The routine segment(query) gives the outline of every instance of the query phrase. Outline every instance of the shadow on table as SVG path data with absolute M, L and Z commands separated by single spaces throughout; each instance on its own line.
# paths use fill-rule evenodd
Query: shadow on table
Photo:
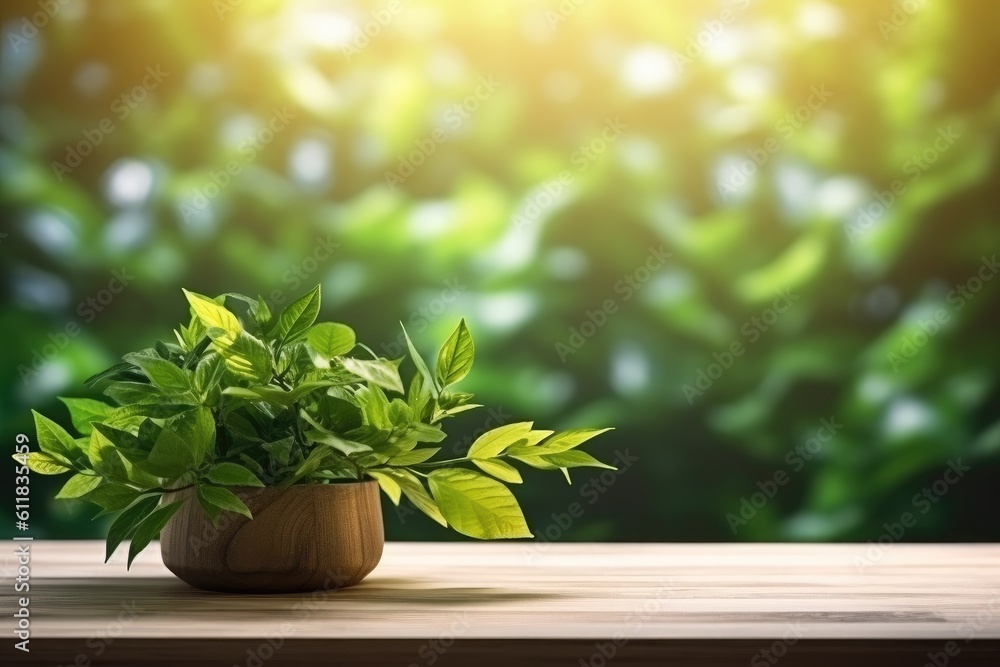
M 125 580 L 120 578 L 72 579 L 48 579 L 32 586 L 38 600 L 44 601 L 45 615 L 51 618 L 112 618 L 124 613 L 151 614 L 201 614 L 212 612 L 259 614 L 263 610 L 278 612 L 293 610 L 317 602 L 323 602 L 324 611 L 335 612 L 342 608 L 358 613 L 358 602 L 369 610 L 374 606 L 438 605 L 456 607 L 486 606 L 505 603 L 566 597 L 562 594 L 483 587 L 431 587 L 421 578 L 372 579 L 350 588 L 309 593 L 281 594 L 240 594 L 209 592 L 196 589 L 180 581 L 158 577 L 130 577 Z

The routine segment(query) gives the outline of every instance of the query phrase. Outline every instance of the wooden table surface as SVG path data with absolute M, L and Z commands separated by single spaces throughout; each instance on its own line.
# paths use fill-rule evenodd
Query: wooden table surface
M 177 580 L 162 566 L 157 548 L 150 548 L 127 574 L 123 562 L 103 563 L 103 542 L 31 541 L 30 582 L 31 653 L 15 652 L 11 633 L 4 632 L 3 664 L 238 665 L 320 664 L 475 665 L 744 665 L 936 665 L 1000 665 L 1000 545 L 889 545 L 879 554 L 862 545 L 438 543 L 388 543 L 380 566 L 357 587 L 309 594 L 239 596 L 198 591 Z M 2 595 L 7 624 L 15 607 L 16 558 L 4 555 Z

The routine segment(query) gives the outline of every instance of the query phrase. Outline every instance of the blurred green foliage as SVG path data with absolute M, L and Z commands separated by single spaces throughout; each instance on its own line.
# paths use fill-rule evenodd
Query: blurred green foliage
M 185 314 L 180 285 L 205 293 L 260 292 L 279 307 L 317 281 L 327 294 L 323 318 L 358 323 L 359 338 L 382 341 L 380 354 L 401 352 L 400 319 L 424 350 L 466 316 L 478 339 L 477 371 L 463 384 L 493 409 L 492 422 L 535 418 L 541 428 L 614 424 L 599 455 L 637 458 L 617 476 L 567 487 L 531 483 L 516 492 L 541 539 L 646 540 L 870 540 L 908 510 L 918 518 L 904 539 L 1000 540 L 994 509 L 1000 447 L 998 285 L 991 259 L 1000 247 L 997 151 L 1000 4 L 986 2 L 735 0 L 731 2 L 345 2 L 202 0 L 4 2 L 0 118 L 3 224 L 3 441 L 30 430 L 29 406 L 59 416 L 56 394 L 83 396 L 81 379 L 168 332 Z M 92 538 L 102 533 L 83 508 L 50 501 L 48 479 L 31 482 L 35 536 Z M 394 539 L 452 539 L 443 528 L 388 508 L 387 534 Z M 933 486 L 958 458 L 971 469 L 955 484 Z M 585 510 L 568 528 L 552 517 L 575 502 Z M 485 424 L 478 414 L 460 423 L 468 437 Z M 928 487 L 934 502 L 913 497 Z

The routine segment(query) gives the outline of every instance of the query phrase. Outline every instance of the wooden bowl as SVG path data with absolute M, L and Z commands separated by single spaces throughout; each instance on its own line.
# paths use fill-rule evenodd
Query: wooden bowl
M 186 498 L 186 502 L 161 532 L 161 552 L 165 566 L 180 579 L 197 588 L 212 591 L 255 593 L 332 590 L 357 584 L 376 567 L 381 557 L 384 541 L 379 489 L 375 481 L 298 485 L 284 489 L 241 487 L 231 489 L 246 503 L 255 519 L 251 520 L 232 512 L 223 512 L 216 527 L 200 506 L 191 488 L 166 496 L 166 502 Z

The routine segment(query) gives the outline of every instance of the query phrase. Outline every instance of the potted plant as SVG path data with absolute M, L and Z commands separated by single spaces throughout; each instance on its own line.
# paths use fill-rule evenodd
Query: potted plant
M 231 293 L 211 298 L 184 290 L 192 312 L 190 322 L 174 331 L 177 340 L 125 355 L 122 362 L 87 380 L 116 403 L 65 397 L 77 438 L 41 414 L 34 413 L 40 451 L 15 456 L 38 474 L 74 473 L 55 497 L 88 501 L 117 516 L 107 532 L 106 561 L 123 541 L 130 540 L 127 567 L 150 542 L 160 537 L 164 564 L 182 580 L 202 589 L 232 591 L 301 591 L 355 585 L 378 564 L 384 543 L 378 488 L 397 505 L 403 496 L 434 521 L 468 536 L 485 539 L 532 537 L 516 500 L 506 485 L 523 481 L 513 462 L 550 471 L 585 466 L 611 468 L 576 447 L 608 429 L 581 429 L 554 434 L 525 422 L 502 425 L 477 438 L 462 457 L 437 460 L 447 418 L 478 407 L 471 394 L 452 389 L 471 371 L 475 347 L 464 319 L 441 347 L 432 371 L 404 332 L 416 373 L 405 388 L 399 370 L 402 359 L 384 359 L 357 342 L 352 328 L 334 322 L 315 323 L 320 307 L 319 285 L 275 315 L 263 299 Z

